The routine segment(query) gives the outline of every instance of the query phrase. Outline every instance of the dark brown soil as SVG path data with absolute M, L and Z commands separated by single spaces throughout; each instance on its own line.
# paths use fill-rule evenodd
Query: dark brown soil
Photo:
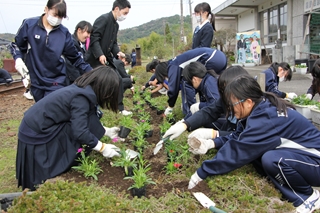
M 151 123 L 154 128 L 152 137 L 146 139 L 150 145 L 143 151 L 144 159 L 147 160 L 151 165 L 151 169 L 149 173 L 150 177 L 158 184 L 154 185 L 147 185 L 147 192 L 146 196 L 148 197 L 152 196 L 158 198 L 166 195 L 166 193 L 174 191 L 175 193 L 179 194 L 182 192 L 188 191 L 188 180 L 173 180 L 168 181 L 169 176 L 165 174 L 164 168 L 167 163 L 167 156 L 162 148 L 157 155 L 153 155 L 153 149 L 160 139 L 160 130 L 158 125 L 162 123 L 163 119 L 163 115 L 157 115 L 157 110 L 151 110 L 146 104 L 145 110 L 149 112 L 151 116 Z M 112 167 L 110 164 L 110 160 L 107 160 L 108 163 L 100 165 L 103 172 L 98 175 L 98 179 L 97 183 L 104 186 L 109 187 L 111 186 L 121 192 L 123 191 L 127 193 L 129 198 L 132 197 L 130 193 L 127 189 L 131 186 L 132 182 L 131 180 L 125 180 L 123 179 L 125 175 L 123 169 L 119 167 Z M 76 182 L 82 182 L 84 181 L 89 182 L 86 178 L 75 171 L 70 171 L 62 175 L 63 179 L 72 180 Z M 191 191 L 200 191 L 208 195 L 212 193 L 208 187 L 207 183 L 203 181 L 196 187 Z M 128 148 L 133 149 L 132 145 L 126 140 L 125 143 L 128 143 Z M 153 97 L 157 97 L 157 94 L 154 94 Z

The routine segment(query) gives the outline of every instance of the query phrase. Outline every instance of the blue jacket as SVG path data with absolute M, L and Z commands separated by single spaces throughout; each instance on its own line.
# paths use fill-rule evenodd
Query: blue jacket
M 26 19 L 24 20 L 15 37 L 15 42 L 12 42 L 10 46 L 11 53 L 14 59 L 20 58 L 24 60 L 29 72 L 32 86 L 36 88 L 51 91 L 53 91 L 66 86 L 66 63 L 64 58 L 66 58 L 76 67 L 85 72 L 89 71 L 92 69 L 90 65 L 86 63 L 76 49 L 73 42 L 72 37 L 67 28 L 62 25 L 56 26 L 48 33 L 44 27 L 42 21 L 43 16 Z
M 193 49 L 201 47 L 211 47 L 211 44 L 213 39 L 214 31 L 211 23 L 209 22 L 206 23 L 206 24 L 202 26 L 200 30 L 197 31 L 196 28 L 193 35 L 193 39 L 192 48 Z
M 177 98 L 179 94 L 181 77 L 182 75 L 182 71 L 184 67 L 192 62 L 198 61 L 205 65 L 207 70 L 213 69 L 217 74 L 221 74 L 223 70 L 227 67 L 227 60 L 225 54 L 219 50 L 205 47 L 201 47 L 203 48 L 198 48 L 187 51 L 177 56 L 173 59 L 168 61 L 168 85 L 169 89 L 167 94 L 169 98 L 168 103 L 170 107 L 174 107 Z
M 204 179 L 208 176 L 224 174 L 246 165 L 259 158 L 265 153 L 270 150 L 279 149 L 285 149 L 296 153 L 300 153 L 309 156 L 320 158 L 320 132 L 311 122 L 298 112 L 292 109 L 288 108 L 286 117 L 281 114 L 278 114 L 276 107 L 271 104 L 268 100 L 262 100 L 252 111 L 250 115 L 246 118 L 238 121 L 237 127 L 236 131 L 227 136 L 221 137 L 214 139 L 215 146 L 219 150 L 213 159 L 204 161 L 201 166 L 197 171 L 200 178 Z
M 271 92 L 278 96 L 279 97 L 284 98 L 286 97 L 286 93 L 282 92 L 278 89 L 279 81 L 279 77 L 277 76 L 277 72 L 271 67 L 270 67 L 266 70 L 262 72 L 265 73 L 265 91 L 267 92 Z
M 202 80 L 198 88 L 197 87 L 197 91 L 200 91 L 202 96 L 204 97 L 206 101 L 204 102 L 200 102 L 199 109 L 200 109 L 209 105 L 214 102 L 220 98 L 219 90 L 218 89 L 217 78 L 214 77 L 208 73 L 207 73 Z

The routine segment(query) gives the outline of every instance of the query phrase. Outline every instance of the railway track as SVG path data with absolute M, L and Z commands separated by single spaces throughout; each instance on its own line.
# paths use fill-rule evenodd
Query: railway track
M 6 84 L 0 84 L 0 93 L 9 92 L 7 91 L 12 91 L 23 88 L 24 86 L 21 80 L 16 80 L 14 81 L 8 85 Z

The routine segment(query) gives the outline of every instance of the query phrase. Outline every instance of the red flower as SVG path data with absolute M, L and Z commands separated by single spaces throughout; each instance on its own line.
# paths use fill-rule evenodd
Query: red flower
M 183 166 L 181 165 L 183 164 L 176 163 L 175 162 L 173 166 L 178 169 Z
M 175 151 L 173 150 L 168 151 L 171 153 L 172 153 Z
M 79 153 L 83 151 L 83 148 L 79 148 L 78 150 L 78 154 Z

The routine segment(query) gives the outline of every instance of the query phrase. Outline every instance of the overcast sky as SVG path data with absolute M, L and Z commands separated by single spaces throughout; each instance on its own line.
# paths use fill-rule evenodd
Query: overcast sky
M 162 17 L 172 16 L 180 13 L 180 0 L 129 0 L 131 4 L 131 8 L 126 20 L 119 23 L 120 27 L 120 30 L 137 26 Z M 23 19 L 38 16 L 43 13 L 47 0 L 0 0 L 0 33 L 11 33 L 15 34 L 22 23 Z M 73 33 L 75 25 L 82 20 L 89 21 L 92 25 L 96 18 L 103 14 L 111 11 L 114 0 L 66 0 L 67 6 L 67 11 L 68 19 L 63 20 L 62 24 L 68 28 L 71 33 Z M 226 0 L 213 0 L 211 1 L 207 1 L 210 5 L 212 10 L 225 1 Z M 183 0 L 183 4 L 184 10 L 183 15 L 185 16 L 190 14 L 189 9 L 189 0 Z M 193 13 L 194 7 L 199 3 L 203 2 L 203 0 L 191 0 L 192 6 L 191 8 Z

